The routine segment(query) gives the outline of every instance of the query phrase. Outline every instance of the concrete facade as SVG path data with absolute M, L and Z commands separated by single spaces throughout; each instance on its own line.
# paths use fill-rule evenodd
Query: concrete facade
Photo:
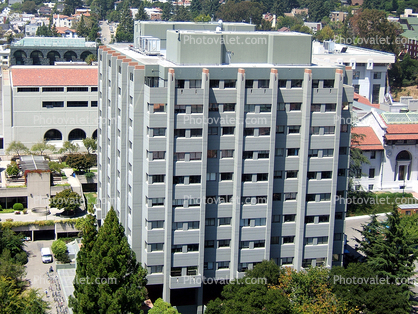
M 298 269 L 312 265 L 342 265 L 345 205 L 330 201 L 346 192 L 350 136 L 350 126 L 340 124 L 341 118 L 350 119 L 350 107 L 353 100 L 352 71 L 344 66 L 318 66 L 311 63 L 311 36 L 293 33 L 268 33 L 167 31 L 167 54 L 153 57 L 141 54 L 122 44 L 99 48 L 99 116 L 102 122 L 98 130 L 98 220 L 102 220 L 112 205 L 115 209 L 137 258 L 148 270 L 148 284 L 162 286 L 164 300 L 175 303 L 179 300 L 171 297 L 176 289 L 195 288 L 197 304 L 202 305 L 202 278 L 230 279 L 244 276 L 245 270 L 266 259 L 274 259 L 278 265 L 288 265 Z M 238 46 L 229 39 L 218 45 L 198 45 L 204 37 L 214 40 L 237 37 L 244 41 L 248 38 L 265 39 L 264 44 Z

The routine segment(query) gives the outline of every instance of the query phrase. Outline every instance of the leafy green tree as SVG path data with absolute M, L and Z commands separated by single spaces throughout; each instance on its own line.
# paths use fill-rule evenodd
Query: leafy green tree
M 335 34 L 332 28 L 328 25 L 325 25 L 321 30 L 317 32 L 315 37 L 316 37 L 317 40 L 322 42 L 327 40 L 331 40 L 334 38 Z
M 64 189 L 64 190 L 58 193 L 53 197 L 50 200 L 50 207 L 51 207 L 64 210 L 64 213 L 74 212 L 77 208 L 79 208 L 82 200 L 80 195 L 77 193 L 72 191 L 72 189 Z
M 51 37 L 52 35 L 51 31 L 49 27 L 45 25 L 43 25 L 38 27 L 36 32 L 36 36 L 40 36 Z
M 124 0 L 122 6 L 120 22 L 117 28 L 116 33 L 116 38 L 117 42 L 133 42 L 134 27 L 134 23 L 133 20 L 129 6 L 129 0 Z
M 110 22 L 119 22 L 120 18 L 120 11 L 114 10 L 112 11 L 110 11 L 107 16 L 107 20 Z
M 11 163 L 7 165 L 6 171 L 7 175 L 11 177 L 18 176 L 20 174 L 20 170 L 16 162 L 12 161 Z
M 24 251 L 23 235 L 21 234 L 17 234 L 12 230 L 9 228 L 2 228 L 2 233 L 0 233 L 0 254 L 4 254 L 3 253 L 6 249 L 10 255 L 10 259 L 15 259 L 16 256 Z
M 87 172 L 91 169 L 90 168 L 96 165 L 97 165 L 97 157 L 96 155 L 88 154 L 69 154 L 67 157 L 66 162 L 71 168 L 75 168 L 79 171 L 83 171 Z
M 194 18 L 194 21 L 197 22 L 209 22 L 211 21 L 211 17 L 208 15 L 200 14 Z
M 97 61 L 97 59 L 96 55 L 92 54 L 88 55 L 84 61 L 89 65 L 92 65 L 94 61 L 95 62 Z M 84 142 L 84 139 L 83 140 Z
M 71 16 L 70 15 L 74 14 L 75 10 L 75 9 L 84 7 L 83 6 L 83 1 L 81 0 L 65 0 L 64 5 L 65 3 L 65 7 L 63 13 L 65 15 Z
M 171 18 L 173 10 L 173 6 L 171 1 L 170 1 L 163 3 L 163 9 L 161 19 L 164 21 L 169 21 Z
M 11 153 L 13 153 L 19 156 L 20 156 L 21 153 L 29 153 L 29 149 L 22 143 L 19 141 L 11 141 L 9 145 L 5 152 L 8 156 Z
M 88 37 L 90 41 L 94 41 L 100 38 L 100 33 L 99 35 L 100 28 L 98 19 L 97 14 L 92 13 L 90 20 L 91 24 L 90 30 L 88 34 Z
M 359 134 L 352 132 L 351 135 L 350 161 L 349 168 L 349 173 L 350 181 L 354 178 L 362 175 L 362 168 L 363 164 L 370 164 L 370 162 L 367 157 L 363 154 L 361 149 L 356 146 L 359 146 L 363 140 L 365 136 L 364 134 Z
M 332 267 L 330 275 L 332 282 L 332 291 L 336 294 L 337 298 L 346 302 L 349 308 L 356 308 L 363 313 L 374 313 L 378 314 L 383 313 L 410 313 L 411 307 L 409 296 L 405 294 L 400 286 L 392 284 L 386 282 L 386 278 L 378 275 L 370 266 L 365 263 L 349 263 L 347 268 L 339 267 Z M 352 282 L 355 277 L 356 283 Z
M 140 312 L 142 303 L 145 299 L 146 293 L 146 272 L 136 260 L 135 254 L 129 246 L 123 227 L 119 222 L 115 212 L 112 207 L 107 215 L 103 225 L 99 230 L 97 237 L 92 241 L 92 247 L 87 256 L 82 264 L 86 267 L 85 274 L 91 284 L 85 285 L 88 292 L 75 285 L 75 297 L 71 299 L 70 304 L 75 314 L 82 313 L 119 313 L 123 314 Z M 108 278 L 105 283 L 102 278 Z M 94 233 L 91 234 L 94 239 Z
M 36 13 L 36 5 L 34 1 L 24 1 L 22 5 L 22 11 L 28 13 Z
M 70 261 L 70 259 L 68 255 L 66 243 L 61 239 L 58 239 L 53 242 L 51 246 L 52 251 L 56 259 L 64 263 L 69 263 Z
M 63 147 L 59 150 L 59 153 L 76 153 L 79 149 L 80 148 L 78 144 L 74 143 L 69 142 L 71 141 L 66 141 L 63 143 Z
M 216 14 L 218 18 L 226 22 L 240 22 L 244 21 L 248 23 L 251 22 L 256 25 L 260 25 L 261 23 L 263 8 L 261 4 L 256 2 L 247 2 L 249 1 L 235 2 L 231 0 L 220 7 Z
M 56 151 L 56 147 L 54 145 L 50 144 L 49 144 L 45 141 L 34 144 L 31 148 L 31 151 L 35 153 L 40 153 L 38 154 L 43 155 L 45 151 L 49 151 L 52 152 Z
M 182 5 L 176 5 L 174 8 L 174 14 L 171 19 L 171 20 L 176 21 L 191 21 L 192 19 L 191 13 L 190 13 L 189 9 Z
M 51 171 L 56 173 L 57 174 L 61 174 L 62 170 L 65 166 L 62 164 L 58 162 L 53 161 L 49 161 L 51 162 L 48 162 L 48 165 Z
M 83 139 L 83 144 L 87 150 L 88 154 L 89 154 L 97 150 L 97 140 L 92 138 L 86 137 L 88 138 Z
M 196 17 L 201 15 L 203 16 L 207 16 L 202 14 L 201 13 L 202 9 L 202 5 L 201 0 L 192 0 L 190 7 L 190 11 L 193 17 L 196 19 Z M 200 22 L 202 21 L 201 19 L 196 22 Z M 210 16 L 209 17 L 210 19 Z
M 173 308 L 170 303 L 166 302 L 160 298 L 158 298 L 154 303 L 152 308 L 148 311 L 148 314 L 178 314 L 180 313 L 176 310 L 178 309 Z

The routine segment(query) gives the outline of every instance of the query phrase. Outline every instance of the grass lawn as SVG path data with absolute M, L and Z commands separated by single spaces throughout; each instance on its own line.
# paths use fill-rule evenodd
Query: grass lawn
M 92 205 L 96 204 L 97 194 L 98 193 L 92 192 L 88 193 L 84 193 L 85 196 L 87 200 L 87 204 L 94 204 Z
M 0 214 L 5 213 L 5 214 L 8 213 L 13 213 L 16 211 L 13 209 L 4 209 L 0 211 Z
M 347 216 L 355 216 L 373 214 L 390 212 L 393 208 L 394 205 L 398 206 L 404 204 L 418 204 L 418 200 L 415 199 L 411 193 L 394 193 L 388 192 L 380 193 L 382 192 L 376 193 L 361 191 L 353 191 L 348 193 L 348 196 L 346 200 L 347 204 Z

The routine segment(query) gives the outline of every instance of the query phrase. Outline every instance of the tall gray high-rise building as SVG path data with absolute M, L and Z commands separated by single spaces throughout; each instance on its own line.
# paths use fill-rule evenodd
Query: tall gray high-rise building
M 168 30 L 166 36 L 166 50 L 159 50 L 159 39 L 145 36 L 135 39 L 135 46 L 119 44 L 99 47 L 99 112 L 101 124 L 98 130 L 98 200 L 98 217 L 103 219 L 112 205 L 125 228 L 128 239 L 139 260 L 148 270 L 148 285 L 160 285 L 165 300 L 176 304 L 179 298 L 170 297 L 178 289 L 194 289 L 197 297 L 195 301 L 201 305 L 203 284 L 208 278 L 220 280 L 242 277 L 245 270 L 266 259 L 298 269 L 312 265 L 342 265 L 345 204 L 336 200 L 346 194 L 350 139 L 350 110 L 353 94 L 351 69 L 340 66 L 311 64 L 311 36 L 297 33 L 255 32 L 228 32 L 219 30 L 213 31 Z

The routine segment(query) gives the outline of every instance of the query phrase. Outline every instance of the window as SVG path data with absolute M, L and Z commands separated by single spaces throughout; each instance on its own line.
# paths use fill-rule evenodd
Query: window
M 283 215 L 284 221 L 285 222 L 295 222 L 296 215 L 294 214 L 285 214 L 287 215 Z
M 306 202 L 315 202 L 316 200 L 316 194 L 307 194 L 306 197 Z
M 341 124 L 341 129 L 339 130 L 343 133 L 347 133 L 348 131 L 348 124 Z
M 164 198 L 150 198 L 151 202 L 151 206 L 163 206 L 164 204 Z
M 252 180 L 253 175 L 251 174 L 243 174 L 242 177 L 242 181 L 245 182 L 251 182 Z
M 17 92 L 39 92 L 39 87 L 18 87 L 17 90 Z
M 325 104 L 325 112 L 335 112 L 336 110 L 336 104 Z
M 305 216 L 305 224 L 314 223 L 315 219 L 315 216 Z
M 178 88 L 184 88 L 185 82 L 185 80 L 176 80 L 176 84 L 175 87 Z M 147 85 L 149 85 L 148 83 Z
M 330 134 L 334 134 L 335 132 L 335 126 L 325 126 L 324 129 L 324 134 L 326 135 Z
M 234 156 L 234 150 L 221 150 L 221 158 L 233 158 Z
M 360 85 L 358 84 L 353 84 L 354 89 L 354 93 L 358 93 L 357 94 L 359 93 Z
M 42 92 L 64 92 L 64 87 L 42 87 Z
M 221 173 L 221 181 L 230 180 L 232 180 L 233 176 L 233 173 L 231 172 L 227 172 L 229 173 Z
M 187 130 L 183 129 L 175 129 L 174 132 L 174 137 L 185 137 L 185 131 Z
M 313 244 L 314 240 L 314 237 L 306 237 L 305 240 L 305 245 L 313 245 L 314 243 Z
M 374 168 L 370 168 L 369 171 L 369 178 L 374 178 L 375 176 L 375 169 Z
M 222 135 L 234 135 L 234 131 L 235 127 L 222 127 Z
M 339 220 L 343 219 L 343 212 L 336 212 L 335 215 L 335 219 Z
M 257 175 L 257 181 L 268 181 L 268 173 L 260 173 L 258 174 Z
M 208 127 L 208 135 L 218 135 L 218 127 Z
M 340 147 L 339 150 L 339 155 L 347 155 L 347 147 Z
M 302 86 L 302 80 L 300 79 L 294 79 L 296 80 L 291 80 L 291 88 L 301 88 Z
M 215 218 L 206 218 L 205 221 L 205 226 L 215 226 Z
M 259 128 L 259 136 L 269 136 L 270 134 L 270 128 L 266 127 L 262 128 Z
M 281 265 L 289 265 L 293 264 L 293 257 L 288 257 L 284 258 L 281 258 Z
M 154 151 L 156 152 L 152 152 L 152 159 L 155 160 L 161 160 L 165 159 L 165 151 Z
M 281 193 L 273 193 L 273 201 L 281 201 Z
M 274 179 L 281 179 L 282 177 L 282 171 L 277 170 L 275 171 L 274 172 Z
M 197 176 L 189 176 L 189 184 L 197 184 L 201 183 L 201 176 L 199 175 L 195 175 Z
M 154 244 L 149 244 L 150 252 L 159 251 L 163 251 L 163 243 L 152 243 Z
M 297 192 L 293 192 L 289 193 L 285 193 L 284 195 L 285 197 L 285 201 L 292 200 L 296 200 Z
M 173 184 L 184 184 L 184 176 L 174 176 L 173 179 Z
M 345 176 L 346 172 L 346 169 L 340 168 L 342 169 L 338 169 L 338 176 Z
M 88 107 L 88 101 L 67 101 L 67 107 Z
M 153 175 L 149 176 L 149 182 L 150 184 L 157 183 L 164 183 L 165 179 L 165 175 Z
M 370 159 L 376 159 L 376 151 L 371 151 L 370 155 Z
M 185 161 L 185 153 L 174 153 L 174 161 Z
M 166 104 L 160 103 L 154 103 L 156 104 L 152 104 L 153 108 L 153 112 L 156 113 L 162 113 L 166 112 Z
M 180 267 L 172 267 L 171 270 L 171 274 L 169 274 L 173 277 L 180 277 L 182 274 L 182 268 Z
M 279 80 L 279 88 L 286 88 L 287 80 Z
M 329 222 L 329 215 L 320 215 L 319 218 L 319 223 L 325 223 Z
M 308 172 L 307 177 L 308 180 L 316 179 L 317 177 L 317 172 Z
M 207 173 L 207 181 L 216 181 L 217 179 L 217 174 L 215 173 Z
M 179 230 L 183 230 L 183 222 L 173 222 L 172 227 L 172 229 L 176 231 Z M 181 204 L 181 206 L 183 205 L 183 201 L 185 200 L 181 199 L 175 199 L 177 200 L 173 200 L 173 207 L 175 203 L 176 204 Z M 177 207 L 176 205 L 175 207 Z
M 218 248 L 229 247 L 230 247 L 230 239 L 226 239 L 228 240 L 218 240 Z
M 207 158 L 217 158 L 217 150 L 208 150 L 207 153 Z
M 220 226 L 231 225 L 231 218 L 229 217 L 227 218 L 219 218 L 218 221 L 219 222 L 218 225 Z
M 241 219 L 240 224 L 241 227 L 249 227 L 251 224 L 251 220 L 249 219 Z M 247 198 L 249 198 L 248 196 Z
M 218 112 L 219 110 L 219 104 L 217 103 L 210 103 L 209 106 L 209 111 L 212 112 L 210 111 L 214 112 Z
M 300 132 L 300 126 L 289 126 L 288 129 L 288 133 L 291 134 L 299 134 Z
M 236 80 L 224 80 L 224 88 L 235 88 Z
M 319 237 L 317 238 L 317 242 L 318 246 L 320 244 L 327 244 L 328 242 L 328 237 L 326 236 L 322 236 L 324 237 Z
M 284 236 L 283 239 L 283 244 L 289 244 L 294 243 L 294 238 L 296 237 L 292 236 Z
M 308 152 L 308 157 L 318 157 L 318 149 L 309 149 Z
M 64 107 L 64 102 L 62 101 L 43 101 L 42 103 L 42 107 L 45 108 L 51 108 Z
M 282 157 L 280 156 L 284 156 L 284 149 L 282 148 L 276 148 L 275 151 L 275 156 Z
M 202 154 L 201 152 L 190 152 L 190 160 L 201 160 Z
M 98 88 L 96 87 L 91 87 L 91 92 L 97 92 L 98 90 Z
M 201 80 L 190 80 L 189 83 L 189 88 L 201 88 Z
M 97 107 L 98 106 L 98 102 L 96 101 L 91 101 L 91 107 Z
M 188 244 L 187 247 L 187 252 L 197 252 L 199 249 L 199 245 L 197 244 Z
M 191 129 L 190 131 L 191 137 L 202 137 L 202 129 Z
M 243 159 L 253 159 L 253 151 L 244 151 L 243 154 Z
M 320 112 L 321 110 L 321 104 L 312 104 L 311 107 L 311 112 Z
M 163 265 L 158 265 L 154 266 L 149 266 L 147 267 L 148 273 L 149 274 L 162 273 L 163 271 Z
M 213 270 L 214 268 L 214 263 L 212 262 L 204 262 L 204 269 L 207 270 Z
M 301 109 L 301 103 L 290 103 L 290 111 L 300 111 Z
M 214 248 L 214 240 L 205 240 L 205 248 Z
M 245 80 L 245 88 L 253 88 L 254 82 L 254 80 Z
M 226 112 L 230 112 L 235 111 L 235 103 L 225 103 L 223 106 L 223 111 Z
M 331 193 L 321 193 L 320 196 L 320 201 L 330 201 L 331 199 Z
M 284 134 L 285 126 L 281 125 L 276 125 L 276 134 Z
M 151 229 L 163 229 L 164 227 L 164 220 L 161 220 L 157 221 L 151 221 Z
M 271 112 L 271 104 L 261 104 L 260 107 L 260 112 Z
M 210 88 L 219 88 L 219 80 L 210 80 Z
M 324 80 L 323 84 L 323 88 L 334 88 L 334 80 Z
M 291 148 L 287 149 L 287 156 L 298 156 L 299 150 L 299 148 Z
M 228 269 L 229 267 L 229 263 L 231 262 L 227 261 L 222 261 L 224 262 L 217 262 L 217 267 L 218 271 L 220 269 Z
M 266 204 L 267 202 L 267 196 L 256 196 L 256 204 Z
M 254 241 L 254 248 L 264 248 L 265 246 L 265 240 L 258 240 Z
M 189 276 L 196 276 L 198 273 L 198 267 L 196 266 L 190 266 L 185 269 L 187 269 L 186 274 Z
M 322 171 L 321 174 L 321 179 L 331 179 L 332 177 L 332 171 Z
M 186 113 L 186 105 L 175 105 L 174 110 L 175 113 Z
M 316 126 L 317 127 L 311 127 L 310 130 L 310 134 L 313 135 L 319 135 L 320 128 Z
M 269 157 L 269 152 L 268 150 L 266 151 L 258 151 L 258 159 L 268 159 Z
M 203 113 L 203 105 L 191 105 L 191 113 Z
M 88 87 L 67 87 L 67 92 L 88 92 Z
M 323 151 L 323 155 L 321 156 L 326 157 L 332 157 L 333 155 L 333 149 L 324 149 Z
M 381 79 L 381 72 L 374 72 L 373 75 L 373 79 Z
M 244 136 L 254 136 L 254 132 L 255 128 L 244 128 Z
M 255 105 L 253 104 L 245 104 L 244 107 L 244 112 L 253 112 L 251 113 L 255 112 Z
M 255 221 L 255 226 L 266 226 L 266 218 L 256 218 Z
M 298 172 L 297 170 L 288 170 L 290 171 L 286 171 L 286 179 L 293 178 L 297 178 Z
M 154 128 L 152 129 L 153 131 L 153 136 L 165 136 L 166 128 Z

